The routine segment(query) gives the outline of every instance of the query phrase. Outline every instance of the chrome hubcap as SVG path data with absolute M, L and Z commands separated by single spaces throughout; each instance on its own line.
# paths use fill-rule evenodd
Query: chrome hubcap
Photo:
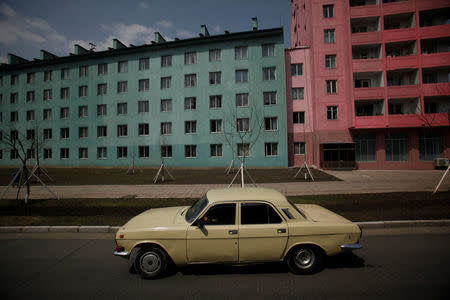
M 310 268 L 314 263 L 315 259 L 315 255 L 313 251 L 309 249 L 299 249 L 296 254 L 295 257 L 295 263 L 299 268 L 304 269 Z
M 148 252 L 141 257 L 140 262 L 140 266 L 143 271 L 148 274 L 151 274 L 156 272 L 160 269 L 161 265 L 161 261 L 159 255 L 153 252 Z

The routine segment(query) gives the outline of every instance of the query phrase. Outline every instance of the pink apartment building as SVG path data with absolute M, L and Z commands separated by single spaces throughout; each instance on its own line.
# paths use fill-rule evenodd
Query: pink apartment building
M 301 165 L 304 161 L 322 168 L 399 169 L 434 169 L 434 158 L 450 158 L 450 0 L 292 0 L 292 23 L 291 27 L 292 47 L 286 51 L 289 165 Z

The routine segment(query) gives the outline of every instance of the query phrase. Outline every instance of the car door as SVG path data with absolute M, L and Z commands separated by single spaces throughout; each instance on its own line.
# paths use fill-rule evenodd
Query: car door
M 236 262 L 238 259 L 238 226 L 236 221 L 237 203 L 221 203 L 209 207 L 205 213 L 199 216 L 200 221 L 204 223 L 203 227 L 197 225 L 199 221 L 195 221 L 187 228 L 187 258 L 189 263 L 196 262 Z
M 286 222 L 273 207 L 273 206 L 265 202 L 250 201 L 252 202 L 244 202 L 240 203 L 239 245 L 239 261 L 275 261 L 280 259 L 285 249 L 288 237 L 288 227 Z

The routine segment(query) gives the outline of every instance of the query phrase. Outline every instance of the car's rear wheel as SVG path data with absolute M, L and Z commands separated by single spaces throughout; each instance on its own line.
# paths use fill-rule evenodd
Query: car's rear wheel
M 138 253 L 135 259 L 134 264 L 135 269 L 143 278 L 147 278 L 151 279 L 156 278 L 162 275 L 166 272 L 167 266 L 167 256 L 164 251 L 157 247 L 150 247 L 146 248 L 142 248 Z
M 287 259 L 287 264 L 292 273 L 298 274 L 302 274 L 313 273 L 317 271 L 322 267 L 323 257 L 322 251 L 315 247 L 306 245 L 304 246 L 299 246 L 292 250 Z

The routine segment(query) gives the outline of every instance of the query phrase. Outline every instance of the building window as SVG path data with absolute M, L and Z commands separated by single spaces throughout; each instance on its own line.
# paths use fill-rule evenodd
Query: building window
M 19 75 L 17 74 L 13 74 L 15 75 L 11 75 L 11 85 L 17 85 L 19 82 Z
M 209 75 L 209 83 L 212 85 L 216 85 L 221 84 L 221 72 L 210 72 Z
M 323 5 L 323 17 L 326 18 L 333 18 L 334 16 L 334 5 Z
M 79 127 L 79 136 L 80 140 L 82 138 L 87 138 L 88 136 L 88 127 Z
M 335 43 L 335 29 L 325 29 L 324 32 L 324 43 Z
M 52 89 L 48 89 L 44 90 L 44 101 L 51 100 L 52 98 Z
M 196 121 L 185 121 L 185 134 L 191 134 L 196 133 L 196 123 L 197 125 Z
M 140 71 L 144 70 L 148 70 L 150 66 L 150 59 L 148 58 L 140 58 L 139 61 L 139 69 Z
M 278 130 L 277 121 L 277 117 L 266 117 L 265 119 L 264 117 L 265 130 L 268 131 L 274 131 Z
M 126 137 L 127 135 L 127 125 L 117 125 L 117 136 L 120 137 Z
M 79 77 L 87 77 L 88 75 L 88 66 L 80 66 L 79 69 Z
M 26 152 L 26 156 L 28 159 L 35 158 L 35 149 L 27 149 Z
M 88 86 L 80 86 L 79 89 L 79 97 L 87 97 L 88 95 Z
M 196 158 L 197 156 L 197 146 L 195 145 L 185 145 L 185 157 L 188 158 Z
M 102 95 L 106 95 L 107 93 L 107 83 L 101 83 L 103 84 L 98 84 L 97 87 L 97 95 L 102 96 Z
M 196 97 L 186 97 L 184 100 L 184 109 L 187 110 L 195 110 L 196 108 Z
M 425 161 L 431 161 L 435 159 L 436 158 L 442 157 L 442 136 L 434 134 L 421 134 L 419 137 L 419 146 L 420 160 Z
M 63 139 L 68 139 L 69 137 L 69 128 L 61 128 L 60 131 L 60 138 Z
M 119 61 L 118 64 L 118 73 L 124 73 L 128 72 L 128 61 Z
M 98 105 L 97 106 L 97 116 L 106 116 L 107 114 L 107 105 L 105 104 L 100 104 Z
M 171 86 L 171 77 L 163 77 L 161 78 L 160 87 L 162 89 L 169 89 Z
M 248 47 L 246 46 L 242 46 L 240 47 L 236 47 L 235 50 L 235 60 L 246 60 L 248 57 Z
M 48 71 L 44 71 L 44 81 L 51 81 L 52 79 L 52 71 L 50 70 L 46 70 Z
M 303 111 L 295 111 L 297 112 L 293 112 L 293 124 L 304 124 L 305 122 L 305 112 Z
M 210 98 L 209 105 L 210 103 L 209 108 L 212 109 L 217 109 L 221 108 L 222 104 L 222 96 L 220 95 L 213 95 L 208 98 Z
M 327 69 L 332 69 L 336 68 L 336 55 L 326 55 L 325 58 L 325 65 Z
M 338 118 L 338 106 L 327 106 L 327 120 L 337 120 Z
M 164 158 L 171 158 L 172 156 L 172 146 L 170 145 L 163 145 L 165 146 L 161 146 L 161 157 Z
M 65 80 L 69 79 L 70 71 L 70 69 L 68 68 L 65 68 L 61 69 L 61 80 Z
M 117 115 L 126 115 L 127 113 L 127 103 L 118 103 L 117 106 Z
M 306 151 L 305 142 L 294 142 L 294 155 L 304 155 Z
M 221 61 L 221 49 L 213 49 L 209 50 L 209 62 L 216 62 Z
M 29 102 L 34 102 L 35 100 L 35 92 L 33 91 L 27 91 L 26 97 L 26 101 Z
M 60 91 L 60 98 L 63 99 L 68 99 L 69 97 L 69 88 L 67 87 L 63 88 L 61 88 Z
M 3 87 L 3 78 L 4 77 L 0 76 L 0 87 Z
M 14 149 L 13 148 L 10 152 L 10 159 L 12 160 L 16 160 L 20 157 L 19 156 L 18 150 Z
M 355 79 L 354 82 L 354 87 L 357 88 L 366 88 L 371 86 L 371 80 L 369 79 Z
M 184 54 L 184 64 L 187 65 L 196 64 L 197 60 L 196 52 L 188 52 Z
M 140 100 L 142 101 L 138 101 L 138 113 L 148 113 L 149 111 L 149 101 L 147 100 Z
M 97 129 L 97 137 L 106 137 L 107 135 L 107 126 L 98 126 Z
M 98 64 L 98 75 L 107 75 L 108 73 L 108 64 L 106 63 L 100 63 L 102 64 Z
M 222 132 L 222 120 L 220 119 L 216 119 L 218 120 L 210 120 L 210 132 L 213 133 L 218 133 Z
M 172 110 L 172 99 L 161 99 L 160 103 L 161 103 L 160 107 L 160 111 L 163 112 L 171 112 Z
M 185 75 L 184 86 L 187 87 L 192 87 L 196 86 L 196 74 L 187 74 Z
M 98 147 L 97 150 L 97 159 L 106 159 L 107 157 L 107 148 L 105 147 Z
M 291 74 L 292 76 L 296 76 L 303 75 L 303 65 L 302 63 L 299 63 L 295 64 L 291 64 Z
M 13 104 L 19 103 L 18 102 L 18 93 L 11 93 L 10 96 L 10 103 Z
M 27 130 L 26 133 L 26 139 L 29 140 L 33 140 L 35 137 L 35 130 L 33 129 L 29 130 Z
M 88 117 L 88 106 L 79 106 L 79 118 L 84 118 Z
M 298 88 L 292 88 L 292 99 L 295 100 L 300 100 L 304 99 L 304 88 L 302 87 Z
M 236 70 L 235 73 L 235 79 L 236 83 L 247 83 L 248 81 L 248 70 L 246 69 L 242 70 Z
M 127 91 L 127 81 L 122 81 L 117 83 L 117 93 L 126 93 Z
M 264 105 L 275 105 L 277 102 L 277 93 L 275 92 L 264 92 L 263 95 L 264 101 Z
M 249 100 L 248 93 L 243 93 L 239 94 L 236 94 L 236 106 L 239 107 L 247 107 L 249 104 Z
M 139 146 L 139 158 L 149 158 L 149 146 Z
M 28 110 L 26 113 L 26 117 L 27 121 L 34 121 L 35 119 L 35 111 L 33 110 Z
M 19 138 L 19 134 L 17 130 L 11 130 L 10 133 L 11 140 L 17 140 Z
M 127 157 L 127 147 L 121 146 L 119 147 L 117 147 L 117 158 L 120 159 L 126 159 Z
M 249 122 L 249 118 L 237 118 L 236 121 L 237 132 L 248 132 L 249 130 L 249 126 L 250 126 Z
M 43 129 L 43 136 L 44 140 L 47 140 L 52 139 L 52 129 L 50 128 L 45 128 L 47 129 Z
M 237 156 L 240 157 L 246 157 L 250 156 L 250 147 L 249 143 L 238 143 L 237 146 Z
M 30 84 L 34 83 L 35 81 L 35 73 L 33 72 L 29 72 L 31 73 L 27 73 L 27 83 Z
M 386 161 L 408 161 L 408 136 L 400 134 L 389 134 L 385 136 L 386 159 Z
M 172 123 L 170 122 L 161 122 L 161 135 L 168 135 L 172 134 Z
M 64 107 L 60 108 L 60 119 L 68 119 L 69 117 L 69 107 Z
M 170 55 L 166 55 L 168 56 L 162 56 L 161 59 L 161 67 L 168 67 L 172 66 L 172 56 Z
M 266 44 L 262 45 L 262 56 L 265 57 L 271 56 L 275 56 L 275 44 L 271 43 L 273 44 Z
M 52 110 L 50 109 L 44 109 L 43 112 L 43 120 L 51 120 L 52 118 Z
M 222 157 L 222 144 L 211 144 L 210 147 L 210 156 L 213 157 Z
M 43 151 L 43 158 L 46 159 L 52 159 L 52 149 L 50 148 L 44 148 Z
M 336 94 L 337 92 L 337 80 L 326 80 L 326 88 L 327 94 Z
M 69 148 L 61 148 L 60 151 L 60 158 L 63 159 L 68 159 L 69 157 Z
M 141 91 L 148 91 L 149 89 L 149 79 L 140 79 L 138 83 L 139 87 L 138 85 L 138 90 Z
M 278 143 L 265 143 L 265 156 L 277 156 L 278 154 Z
M 138 132 L 139 136 L 148 136 L 149 134 L 149 124 L 147 123 L 143 123 L 138 125 Z
M 357 161 L 364 162 L 375 161 L 376 159 L 376 135 L 374 134 L 355 134 L 354 136 L 355 148 L 355 160 Z
M 276 68 L 274 67 L 266 67 L 268 68 L 263 68 L 263 80 L 267 81 L 268 80 L 276 80 Z

